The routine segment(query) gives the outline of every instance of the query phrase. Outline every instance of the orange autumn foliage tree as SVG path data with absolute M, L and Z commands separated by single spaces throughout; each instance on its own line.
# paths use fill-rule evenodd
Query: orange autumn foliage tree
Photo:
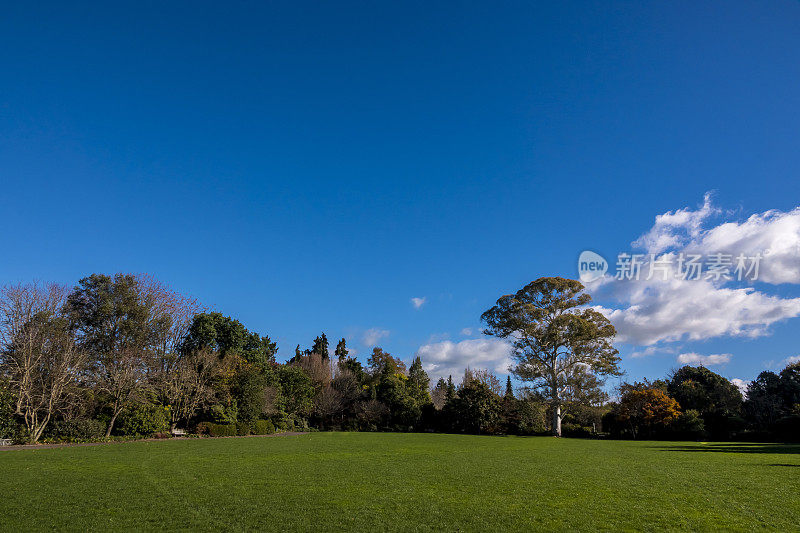
M 650 386 L 648 383 L 638 384 L 625 386 L 618 409 L 618 417 L 621 421 L 629 423 L 634 439 L 643 434 L 649 436 L 658 431 L 664 429 L 680 415 L 680 405 L 662 389 Z

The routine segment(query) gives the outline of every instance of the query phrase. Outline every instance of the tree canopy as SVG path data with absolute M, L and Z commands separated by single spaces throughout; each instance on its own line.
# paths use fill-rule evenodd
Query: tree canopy
M 553 410 L 553 434 L 561 436 L 562 409 L 566 403 L 597 393 L 599 383 L 597 375 L 620 375 L 618 351 L 612 345 L 615 329 L 605 316 L 587 306 L 591 299 L 580 282 L 562 278 L 545 277 L 535 280 L 513 294 L 500 297 L 495 306 L 486 311 L 481 317 L 487 326 L 485 333 L 510 340 L 516 365 L 512 372 L 523 381 L 530 382 L 547 397 Z

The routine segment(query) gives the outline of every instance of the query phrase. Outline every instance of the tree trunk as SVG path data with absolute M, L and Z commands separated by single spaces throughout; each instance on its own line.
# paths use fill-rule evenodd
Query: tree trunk
M 31 435 L 32 437 L 32 441 L 34 444 L 38 442 L 45 430 L 50 419 L 50 413 L 45 418 L 39 425 L 34 427 L 34 430 Z
M 108 438 L 110 437 L 113 427 L 114 427 L 115 421 L 119 413 L 115 412 L 112 417 L 109 423 L 106 433 L 105 437 Z
M 553 435 L 560 438 L 562 434 L 561 429 L 561 421 L 562 417 L 561 408 L 561 401 L 558 386 L 557 375 L 552 377 L 551 385 L 552 389 L 553 415 L 552 427 Z
M 554 407 L 553 424 L 553 435 L 556 437 L 561 437 L 562 433 L 561 428 L 561 421 L 562 417 L 561 412 L 561 407 L 560 403 L 556 403 Z

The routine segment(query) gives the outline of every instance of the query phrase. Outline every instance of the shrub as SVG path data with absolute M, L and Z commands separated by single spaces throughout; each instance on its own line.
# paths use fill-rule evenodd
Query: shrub
M 562 432 L 563 436 L 567 437 L 580 438 L 590 438 L 594 436 L 593 428 L 586 426 L 581 426 L 580 424 L 572 423 L 562 423 Z
M 235 424 L 216 424 L 211 427 L 211 436 L 237 436 L 237 428 Z
M 252 432 L 255 435 L 265 435 L 275 433 L 275 428 L 272 422 L 268 420 L 257 420 L 253 423 Z
M 309 427 L 306 418 L 293 414 L 282 413 L 273 419 L 273 424 L 277 431 L 308 431 Z
M 79 419 L 65 420 L 54 422 L 50 431 L 50 435 L 53 439 L 72 442 L 83 441 L 89 441 L 104 438 L 107 425 L 96 419 L 91 419 L 77 418 Z
M 126 410 L 120 415 L 119 421 L 117 426 L 120 434 L 128 436 L 151 436 L 156 433 L 163 432 L 168 432 L 170 428 L 170 423 L 169 408 L 149 403 L 147 404 L 140 404 Z
M 210 422 L 202 422 L 197 425 L 196 431 L 200 435 L 208 435 L 214 437 L 233 436 L 237 435 L 236 424 L 217 424 Z
M 250 435 L 251 431 L 251 427 L 250 423 L 244 422 L 237 422 L 235 426 L 236 430 L 236 435 L 241 436 L 245 436 Z

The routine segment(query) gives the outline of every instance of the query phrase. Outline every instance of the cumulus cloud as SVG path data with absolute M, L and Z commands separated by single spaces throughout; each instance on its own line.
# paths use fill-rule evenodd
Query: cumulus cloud
M 683 340 L 701 340 L 723 336 L 742 336 L 754 338 L 767 334 L 771 325 L 785 319 L 800 316 L 800 298 L 790 299 L 767 295 L 752 288 L 736 288 L 718 287 L 709 281 L 673 280 L 664 281 L 623 282 L 615 297 L 627 306 L 620 308 L 595 307 L 607 316 L 617 329 L 619 342 L 648 346 L 659 343 Z
M 414 297 L 410 299 L 412 306 L 417 310 L 421 309 L 426 302 L 427 298 L 425 297 Z
M 759 265 L 758 281 L 773 284 L 789 283 L 794 284 L 800 283 L 800 207 L 789 212 L 773 211 L 753 215 L 743 222 L 727 222 L 704 231 L 698 240 L 686 247 L 688 251 L 708 255 L 719 252 L 736 256 L 743 253 L 747 256 L 762 255 Z
M 365 331 L 362 337 L 362 342 L 365 347 L 375 346 L 381 339 L 386 338 L 391 333 L 387 330 L 376 328 L 372 328 Z
M 433 381 L 452 375 L 456 380 L 462 376 L 466 367 L 485 369 L 499 373 L 507 373 L 509 368 L 512 364 L 510 344 L 500 339 L 490 338 L 486 339 L 469 339 L 458 342 L 446 341 L 422 345 L 415 354 L 421 358 L 424 368 Z
M 701 225 L 705 220 L 720 211 L 711 205 L 711 196 L 708 192 L 704 197 L 704 203 L 698 210 L 692 210 L 688 208 L 681 209 L 656 216 L 654 225 L 649 231 L 632 243 L 633 246 L 646 249 L 651 253 L 658 253 L 672 248 L 683 247 L 693 240 L 698 238 L 701 232 Z
M 703 355 L 692 352 L 679 354 L 677 359 L 680 364 L 709 366 L 714 365 L 726 364 L 731 360 L 732 356 L 731 354 L 717 354 Z
M 652 228 L 632 243 L 634 247 L 643 249 L 649 254 L 660 254 L 669 250 L 700 254 L 706 257 L 719 253 L 736 257 L 742 254 L 747 257 L 760 256 L 757 281 L 774 284 L 789 283 L 800 284 L 800 206 L 788 212 L 772 210 L 752 215 L 744 221 L 726 221 L 716 225 L 704 227 L 705 223 L 714 215 L 719 214 L 721 210 L 712 206 L 710 197 L 707 193 L 702 207 L 696 210 L 685 209 L 658 215 Z
M 737 378 L 734 378 L 730 380 L 740 391 L 746 399 L 747 391 L 750 381 Z
M 644 346 L 660 346 L 666 343 L 685 340 L 701 340 L 725 336 L 757 337 L 768 334 L 770 326 L 780 321 L 800 316 L 800 298 L 789 298 L 766 293 L 731 279 L 701 276 L 701 279 L 683 279 L 678 269 L 681 255 L 698 254 L 708 259 L 718 253 L 733 256 L 760 257 L 757 280 L 771 284 L 800 283 L 800 207 L 789 212 L 769 211 L 751 216 L 742 222 L 730 221 L 711 224 L 712 219 L 724 213 L 712 205 L 710 196 L 706 195 L 702 206 L 694 210 L 687 208 L 665 213 L 656 217 L 653 227 L 631 244 L 647 251 L 646 261 L 654 259 L 662 266 L 650 276 L 649 267 L 643 267 L 638 280 L 618 280 L 609 275 L 586 285 L 590 292 L 602 301 L 616 301 L 618 305 L 596 306 L 597 310 L 606 315 L 618 329 L 618 341 Z

